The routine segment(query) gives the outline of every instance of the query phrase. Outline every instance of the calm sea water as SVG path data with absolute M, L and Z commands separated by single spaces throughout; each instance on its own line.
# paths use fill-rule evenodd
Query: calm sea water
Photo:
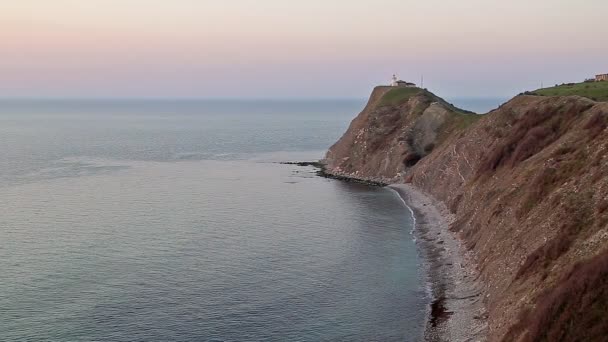
M 319 159 L 363 106 L 363 101 L 231 101 L 52 101 L 3 101 L 0 108 L 0 340 L 71 341 L 416 341 L 422 333 L 429 300 L 412 236 L 412 218 L 396 194 L 390 190 L 343 183 L 316 177 L 313 169 L 279 164 L 275 162 Z
M 103 341 L 214 341 L 417 340 L 423 325 L 427 299 L 418 269 L 419 260 L 410 234 L 412 219 L 396 195 L 388 190 L 346 184 L 315 177 L 313 169 L 277 164 L 276 161 L 316 159 L 343 132 L 350 119 L 362 107 L 362 102 L 122 102 L 68 102 L 2 103 L 0 117 L 0 340 Z

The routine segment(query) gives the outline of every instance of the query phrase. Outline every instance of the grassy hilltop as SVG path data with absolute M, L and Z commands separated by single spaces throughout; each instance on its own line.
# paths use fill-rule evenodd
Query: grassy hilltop
M 588 98 L 597 101 L 608 101 L 608 81 L 603 81 L 601 82 L 591 82 L 573 83 L 558 85 L 554 87 L 539 89 L 529 93 L 533 95 L 548 96 L 565 96 L 576 95 Z
M 412 97 L 417 96 L 422 100 L 421 102 L 422 108 L 426 108 L 431 103 L 435 102 L 440 104 L 446 109 L 454 114 L 448 121 L 444 123 L 443 130 L 463 129 L 477 121 L 480 117 L 479 115 L 473 112 L 459 108 L 450 103 L 426 89 L 415 87 L 398 87 L 388 91 L 381 99 L 378 106 L 389 106 L 398 107 L 408 102 Z
M 451 111 L 461 114 L 476 114 L 474 112 L 462 109 L 457 107 L 431 92 L 426 89 L 415 87 L 395 87 L 387 92 L 382 98 L 379 104 L 381 106 L 398 106 L 403 104 L 409 100 L 412 97 L 416 95 L 420 95 L 424 96 L 430 100 L 441 104 Z

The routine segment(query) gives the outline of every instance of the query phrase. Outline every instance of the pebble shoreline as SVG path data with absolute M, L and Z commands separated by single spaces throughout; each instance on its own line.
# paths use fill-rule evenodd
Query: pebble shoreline
M 435 200 L 410 184 L 392 184 L 388 186 L 397 192 L 414 214 L 415 220 L 415 235 L 426 260 L 426 270 L 434 299 L 431 308 L 424 337 L 426 341 L 486 341 L 487 315 L 483 300 L 482 286 L 471 254 L 467 252 L 459 238 L 449 230 L 449 226 L 454 220 L 454 215 L 440 202 Z

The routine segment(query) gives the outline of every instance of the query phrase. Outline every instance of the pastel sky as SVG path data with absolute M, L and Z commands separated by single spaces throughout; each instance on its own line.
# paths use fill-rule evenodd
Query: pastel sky
M 5 0 L 0 2 L 0 97 L 156 97 L 263 98 L 366 97 L 374 85 L 387 82 L 394 72 L 404 79 L 418 83 L 423 73 L 425 86 L 445 97 L 504 97 L 550 84 L 581 80 L 599 73 L 608 73 L 608 0 L 365 0 L 230 0 Z

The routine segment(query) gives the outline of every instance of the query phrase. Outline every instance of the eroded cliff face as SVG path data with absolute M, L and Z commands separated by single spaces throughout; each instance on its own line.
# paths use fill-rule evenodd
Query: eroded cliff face
M 457 218 L 451 229 L 459 234 L 474 255 L 485 287 L 484 294 L 489 316 L 488 339 L 492 341 L 513 341 L 600 340 L 608 335 L 608 248 L 608 104 L 574 96 L 561 97 L 518 96 L 490 113 L 472 118 L 424 90 L 406 94 L 391 94 L 395 89 L 377 88 L 365 110 L 354 120 L 346 133 L 329 151 L 325 160 L 327 171 L 358 178 L 411 183 L 446 204 Z
M 351 123 L 346 133 L 329 149 L 325 161 L 327 167 L 332 173 L 364 179 L 372 179 L 386 182 L 397 181 L 403 177 L 406 171 L 427 155 L 453 131 L 462 128 L 478 119 L 477 115 L 460 111 L 428 91 L 418 88 L 376 87 L 373 91 L 367 106 Z

